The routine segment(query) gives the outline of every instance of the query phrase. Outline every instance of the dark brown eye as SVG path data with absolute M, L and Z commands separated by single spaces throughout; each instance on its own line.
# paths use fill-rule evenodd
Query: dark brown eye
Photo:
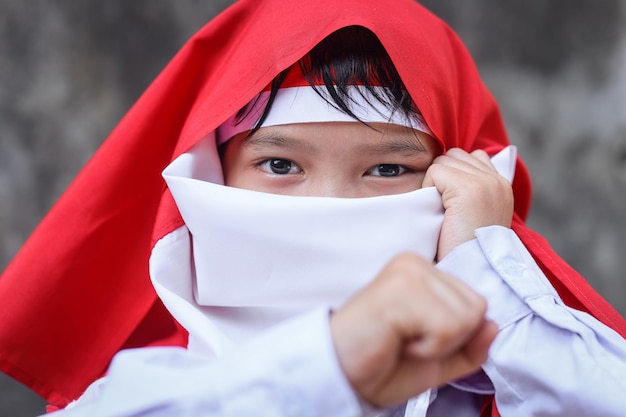
M 394 177 L 402 174 L 407 171 L 402 165 L 396 164 L 380 164 L 370 169 L 368 173 L 371 175 L 375 176 L 390 177 Z
M 265 172 L 278 175 L 294 174 L 301 171 L 296 164 L 289 160 L 276 158 L 277 159 L 269 159 L 262 161 L 259 165 Z
M 286 174 L 290 172 L 292 165 L 291 161 L 280 159 L 275 159 L 270 161 L 270 167 L 273 173 L 278 174 Z

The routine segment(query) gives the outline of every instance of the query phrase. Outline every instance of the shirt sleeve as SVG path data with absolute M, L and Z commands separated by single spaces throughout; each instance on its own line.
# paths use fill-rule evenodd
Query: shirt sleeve
M 192 354 L 184 348 L 141 348 L 120 352 L 113 360 L 108 375 L 75 403 L 53 415 L 61 417 L 91 416 L 95 417 L 166 416 L 190 417 L 205 416 L 256 416 L 289 417 L 326 416 L 349 417 L 363 415 L 363 408 L 342 372 L 336 357 L 330 333 L 327 309 L 319 309 L 279 325 L 243 347 L 214 360 Z
M 488 317 L 498 323 L 500 331 L 490 349 L 489 358 L 482 368 L 494 386 L 497 406 L 501 416 L 623 416 L 626 409 L 626 341 L 615 332 L 588 314 L 570 308 L 565 305 L 515 233 L 499 225 L 476 230 L 477 239 L 459 246 L 438 264 L 439 268 L 460 278 L 484 296 L 488 302 Z M 469 379 L 454 384 L 457 388 L 474 390 Z

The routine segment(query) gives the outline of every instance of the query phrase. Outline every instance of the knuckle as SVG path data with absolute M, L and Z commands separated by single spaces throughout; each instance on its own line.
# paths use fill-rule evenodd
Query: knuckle
M 464 326 L 467 327 L 474 327 L 481 323 L 484 318 L 488 308 L 487 300 L 478 295 L 472 299 L 463 317 L 465 321 Z
M 445 161 L 445 156 L 441 156 L 436 158 L 430 166 L 429 166 L 427 170 L 427 174 L 434 178 L 439 177 L 440 173 L 446 167 L 441 163 Z
M 478 149 L 471 152 L 472 157 L 473 156 L 484 161 L 487 160 L 489 160 L 489 155 L 482 149 Z
M 458 155 L 456 156 L 462 155 L 467 153 L 467 152 L 460 148 L 456 147 L 452 148 L 451 148 L 445 153 L 448 155 L 453 156 Z
M 435 269 L 431 262 L 416 254 L 407 252 L 398 255 L 392 259 L 385 269 L 383 274 L 390 283 L 397 291 L 411 291 L 423 286 Z
M 433 352 L 444 352 L 449 351 L 451 347 L 458 345 L 461 340 L 467 333 L 467 328 L 462 321 L 455 321 L 447 320 L 438 323 L 431 328 L 430 349 Z
M 390 265 L 396 268 L 403 270 L 414 270 L 417 268 L 424 268 L 430 265 L 430 263 L 420 256 L 414 253 L 408 252 L 403 252 L 394 257 L 390 263 Z
M 483 297 L 477 294 L 475 305 L 477 314 L 481 317 L 483 317 L 486 313 L 488 309 L 488 304 L 487 300 Z

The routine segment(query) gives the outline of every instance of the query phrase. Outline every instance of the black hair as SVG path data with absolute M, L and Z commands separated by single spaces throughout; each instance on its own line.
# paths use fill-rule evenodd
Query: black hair
M 297 62 L 306 80 L 317 93 L 330 104 L 356 120 L 366 124 L 353 113 L 352 108 L 355 100 L 348 94 L 348 86 L 362 85 L 367 93 L 362 93 L 363 98 L 369 102 L 373 99 L 384 105 L 393 114 L 399 111 L 408 121 L 417 113 L 417 109 L 389 56 L 376 36 L 369 30 L 360 26 L 349 26 L 333 33 L 316 45 L 310 52 Z M 275 77 L 271 84 L 269 99 L 260 118 L 250 133 L 254 133 L 262 124 L 269 113 L 276 95 L 291 68 L 289 68 Z M 253 102 L 237 112 L 237 122 L 245 118 L 253 106 Z M 385 89 L 375 89 L 382 85 Z

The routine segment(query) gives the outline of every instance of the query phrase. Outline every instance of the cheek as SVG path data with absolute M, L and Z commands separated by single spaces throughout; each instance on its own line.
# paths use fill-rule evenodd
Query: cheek
M 400 194 L 410 192 L 422 188 L 425 173 L 421 172 L 411 174 L 402 176 L 395 179 L 371 179 L 365 184 L 368 196 L 374 196 Z
M 220 157 L 225 186 L 226 185 L 237 187 L 235 184 L 241 182 L 244 173 L 240 145 L 236 139 L 231 139 L 230 141 L 224 144 L 220 150 Z
M 291 176 L 285 176 L 285 178 L 277 177 L 270 178 L 253 164 L 241 159 L 233 158 L 224 158 L 222 161 L 224 180 L 224 184 L 228 186 L 247 190 L 278 194 L 291 194 L 289 188 L 292 186 L 290 182 Z
M 224 184 L 228 186 L 245 189 L 256 190 L 257 188 L 254 183 L 254 176 L 244 170 L 241 166 L 232 163 L 232 161 L 222 161 L 223 168 Z

